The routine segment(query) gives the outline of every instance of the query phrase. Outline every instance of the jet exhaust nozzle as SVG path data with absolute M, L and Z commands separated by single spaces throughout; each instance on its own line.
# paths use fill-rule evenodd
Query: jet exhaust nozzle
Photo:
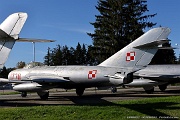
M 110 77 L 109 80 L 111 84 L 115 85 L 119 85 L 131 83 L 133 80 L 133 73 L 129 73 L 126 75 L 122 75 L 121 73 L 117 73 L 113 76 L 108 76 Z

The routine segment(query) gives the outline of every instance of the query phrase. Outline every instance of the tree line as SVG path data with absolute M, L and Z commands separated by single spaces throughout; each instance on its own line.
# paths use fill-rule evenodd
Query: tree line
M 47 53 L 44 58 L 44 64 L 49 66 L 62 65 L 95 65 L 96 63 L 95 59 L 92 56 L 91 58 L 92 51 L 92 47 L 91 45 L 87 45 L 78 43 L 76 47 L 75 48 L 71 47 L 66 46 L 68 45 L 62 46 L 58 45 L 54 48 L 53 49 L 49 48 L 48 47 Z
M 99 0 L 97 4 L 96 8 L 99 12 L 99 15 L 95 15 L 96 21 L 90 23 L 95 28 L 94 33 L 87 33 L 92 39 L 92 45 L 85 47 L 84 43 L 82 46 L 78 43 L 75 49 L 71 47 L 69 50 L 67 46 L 62 47 L 59 45 L 51 51 L 48 47 L 48 52 L 45 58 L 45 64 L 48 65 L 86 65 L 97 65 L 127 45 L 143 34 L 145 29 L 151 28 L 157 24 L 153 22 L 149 21 L 149 19 L 156 16 L 156 13 L 152 14 L 147 14 L 149 11 L 147 7 L 147 1 L 139 0 Z M 150 64 L 168 64 L 177 63 L 175 55 L 174 50 L 158 50 L 157 54 L 154 57 Z M 167 43 L 163 45 L 168 47 L 171 45 Z
M 156 17 L 157 13 L 152 14 L 148 14 L 149 11 L 147 5 L 147 1 L 143 0 L 99 0 L 97 4 L 96 8 L 99 12 L 99 14 L 95 16 L 95 22 L 90 23 L 94 28 L 94 33 L 87 33 L 92 39 L 92 45 L 87 45 L 78 43 L 75 48 L 66 46 L 68 45 L 62 46 L 58 45 L 54 48 L 48 48 L 47 53 L 44 58 L 44 64 L 49 66 L 62 65 L 97 65 L 124 47 L 143 34 L 145 30 L 154 27 L 158 23 L 150 22 L 150 18 Z M 173 50 L 158 50 L 157 54 L 154 57 L 150 64 L 165 64 L 180 63 L 180 61 L 176 61 L 175 54 Z M 17 68 L 21 68 L 26 64 L 22 61 L 17 63 Z M 168 43 L 162 46 L 170 46 L 170 44 Z

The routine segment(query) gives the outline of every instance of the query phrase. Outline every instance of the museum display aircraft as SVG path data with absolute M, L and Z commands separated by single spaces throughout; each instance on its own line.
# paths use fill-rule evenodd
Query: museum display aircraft
M 133 76 L 136 78 L 132 80 L 134 81 L 128 84 L 124 84 L 127 86 L 134 87 L 143 87 L 146 92 L 149 93 L 153 93 L 154 91 L 154 86 L 159 86 L 159 89 L 162 91 L 166 90 L 166 89 L 169 84 L 180 83 L 180 74 L 179 69 L 180 71 L 180 65 L 148 65 L 147 67 L 134 73 Z M 137 78 L 139 79 L 136 79 Z
M 159 48 L 162 48 L 162 43 L 170 42 L 167 38 L 170 32 L 170 28 L 160 27 L 156 28 L 150 30 L 122 49 L 100 64 L 96 66 L 38 66 L 34 67 L 30 66 L 20 69 L 15 70 L 9 73 L 7 81 L 6 79 L 0 80 L 0 82 L 9 83 L 13 83 L 13 90 L 22 92 L 22 96 L 26 96 L 28 92 L 32 91 L 37 92 L 41 99 L 46 99 L 49 97 L 49 93 L 47 90 L 54 88 L 59 88 L 70 89 L 75 88 L 77 95 L 82 96 L 84 92 L 85 88 L 94 87 L 107 87 L 118 86 L 126 84 L 133 82 L 133 73 L 147 66 Z

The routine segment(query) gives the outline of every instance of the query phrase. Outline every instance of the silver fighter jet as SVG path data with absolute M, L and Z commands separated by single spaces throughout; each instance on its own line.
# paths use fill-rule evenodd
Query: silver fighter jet
M 125 47 L 100 64 L 96 66 L 45 66 L 27 67 L 22 69 L 18 69 L 10 72 L 7 80 L 0 80 L 0 82 L 13 83 L 13 89 L 22 92 L 21 95 L 25 97 L 29 91 L 35 91 L 39 95 L 41 99 L 48 99 L 49 93 L 47 90 L 54 88 L 59 88 L 70 89 L 75 88 L 77 95 L 82 96 L 85 88 L 94 87 L 104 87 L 119 86 L 133 82 L 133 73 L 143 68 L 148 65 L 155 54 L 162 44 L 169 41 L 167 38 L 170 32 L 169 28 L 160 27 L 156 28 L 150 30 Z
M 135 87 L 143 87 L 147 94 L 148 92 L 149 94 L 154 92 L 154 86 L 159 86 L 159 89 L 162 91 L 164 91 L 170 83 L 171 84 L 176 83 L 180 83 L 180 74 L 179 69 L 180 71 L 180 65 L 148 65 L 147 67 L 134 73 L 133 77 L 137 78 L 139 79 L 134 79 L 133 82 L 129 83 L 130 84 L 125 84 L 126 86 Z

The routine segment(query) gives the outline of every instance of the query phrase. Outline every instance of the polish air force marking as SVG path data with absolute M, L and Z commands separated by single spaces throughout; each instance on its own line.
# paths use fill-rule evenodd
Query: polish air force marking
M 126 57 L 126 61 L 135 61 L 135 54 L 136 56 L 135 52 L 127 52 Z
M 96 79 L 97 70 L 90 70 L 88 74 L 88 79 Z

